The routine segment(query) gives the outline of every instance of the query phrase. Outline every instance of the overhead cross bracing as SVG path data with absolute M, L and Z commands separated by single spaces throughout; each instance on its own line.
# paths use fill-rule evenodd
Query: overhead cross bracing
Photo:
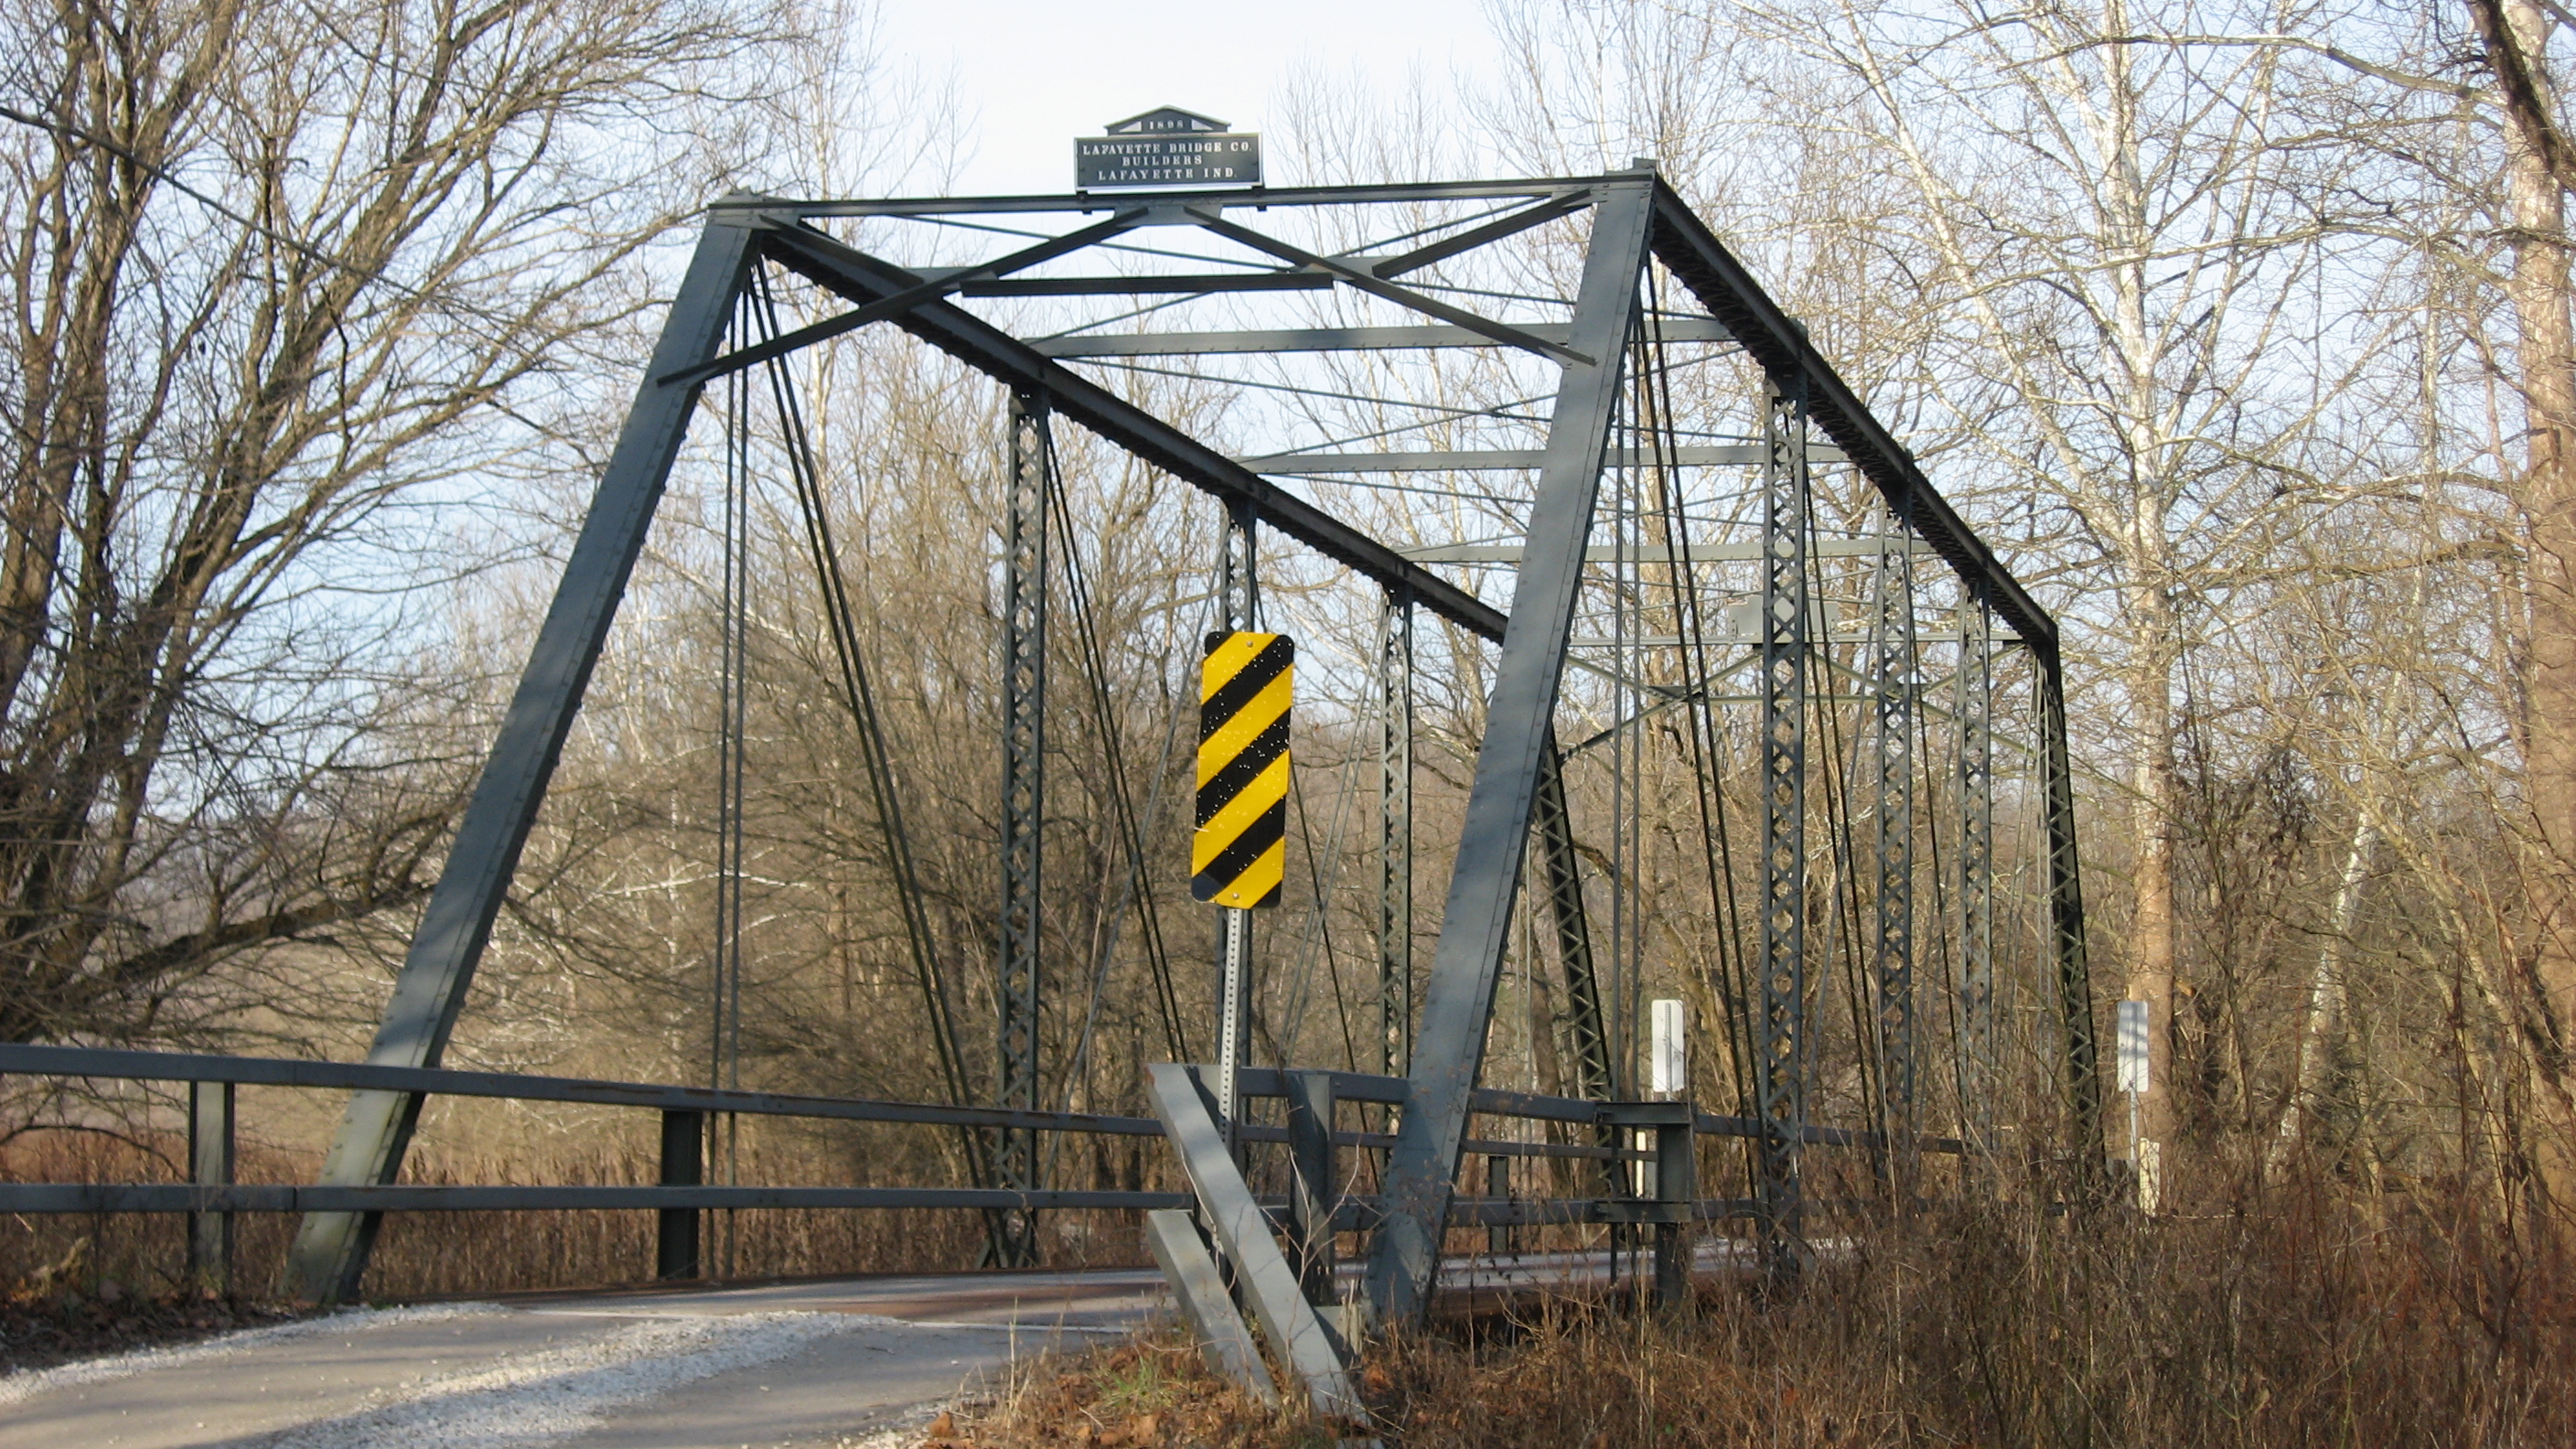
M 1777 1273 L 1795 1273 L 1821 1105 L 1863 1104 L 1855 1130 L 1891 1162 L 1953 1118 L 1986 1135 L 1995 984 L 2027 918 L 1999 901 L 2004 867 L 2033 869 L 2046 983 L 2076 1133 L 2091 1133 L 2091 1039 L 2056 626 L 1807 337 L 1651 165 L 1603 176 L 1508 182 L 977 199 L 806 201 L 735 195 L 714 206 L 378 1036 L 375 1062 L 436 1065 L 667 479 L 704 398 L 754 375 L 778 381 L 853 333 L 898 330 L 984 377 L 1010 399 L 1008 496 L 992 521 L 1004 591 L 1003 831 L 995 907 L 1000 1106 L 1043 1102 L 1082 1051 L 1094 963 L 1050 958 L 1041 910 L 1049 711 L 1099 707 L 1104 678 L 1078 572 L 1104 524 L 1069 505 L 1059 450 L 1079 430 L 1214 500 L 1208 628 L 1300 634 L 1298 726 L 1362 738 L 1376 778 L 1334 796 L 1374 815 L 1283 866 L 1281 925 L 1224 914 L 1223 1005 L 1209 1015 L 1212 972 L 1159 969 L 1153 990 L 1171 1052 L 1213 1041 L 1209 1132 L 1226 1158 L 1186 1164 L 1207 1191 L 1254 1155 L 1238 1084 L 1259 1067 L 1331 1066 L 1290 1006 L 1314 994 L 1264 981 L 1262 953 L 1312 941 L 1333 973 L 1354 953 L 1376 972 L 1342 1068 L 1402 1075 L 1367 1203 L 1369 1304 L 1382 1322 L 1417 1314 L 1431 1293 L 1493 1044 L 1507 968 L 1525 996 L 1552 965 L 1577 1099 L 1597 1102 L 1600 1162 L 1673 1125 L 1636 1103 L 1647 986 L 1704 996 L 1695 1089 L 1754 1135 L 1749 1201 Z M 1117 801 L 1122 902 L 1158 964 L 1215 938 L 1215 909 L 1155 904 L 1189 868 L 1147 838 L 1162 777 L 1130 757 Z M 327 1172 L 335 1183 L 391 1182 L 418 1098 L 372 1091 L 353 1102 Z M 364 1217 L 315 1215 L 299 1238 L 298 1270 L 325 1291 L 354 1284 L 369 1232 Z M 1425 682 L 1440 681 L 1457 769 L 1437 812 L 1423 790 Z M 968 1157 L 1003 1188 L 1041 1187 L 1047 1156 L 1028 1138 L 999 1134 Z M 1370 891 L 1364 945 L 1324 943 L 1326 895 Z M 1645 889 L 1680 841 L 1695 853 L 1689 911 Z M 890 540 L 823 536 L 809 562 L 820 576 Z M 1035 1250 L 1024 1218 L 996 1219 L 1004 1262 Z M 924 1001 L 938 1015 L 942 972 L 966 968 L 923 957 Z M 1996 790 L 1999 759 L 2032 761 L 2039 779 Z M 849 657 L 851 710 L 864 714 L 867 659 Z M 879 788 L 892 860 L 902 789 Z M 1624 1167 L 1602 1189 L 1613 1198 L 1647 1191 Z M 790 457 L 802 499 L 821 475 Z M 1046 664 L 1082 661 L 1079 689 Z M 1070 614 L 1080 643 L 1047 642 Z M 1366 860 L 1341 872 L 1336 840 Z

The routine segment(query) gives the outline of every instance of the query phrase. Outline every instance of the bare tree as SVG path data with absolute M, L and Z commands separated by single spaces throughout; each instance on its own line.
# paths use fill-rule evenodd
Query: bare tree
M 2520 596 L 2514 609 L 2518 728 L 2527 824 L 2521 861 L 2528 912 L 2520 933 L 2516 1010 L 2550 1130 L 2540 1135 L 2541 1165 L 2562 1206 L 2576 1207 L 2576 1079 L 2571 1079 L 2571 1032 L 2576 1030 L 2576 280 L 2572 280 L 2566 199 L 2576 174 L 2550 51 L 2556 11 L 2529 0 L 2467 0 L 2489 85 L 2487 98 L 2503 122 L 2504 235 L 2510 240 L 2511 271 L 2503 286 L 2516 323 L 2509 375 L 2524 407 L 2523 459 L 2508 483 L 2519 529 Z
M 376 725 L 417 706 L 413 654 L 439 638 L 417 585 L 449 572 L 484 541 L 411 505 L 491 503 L 557 459 L 549 421 L 576 409 L 585 350 L 641 302 L 630 264 L 714 179 L 634 141 L 684 131 L 698 102 L 737 79 L 753 36 L 781 33 L 784 17 L 729 0 L 506 0 L 474 8 L 433 0 L 61 0 L 0 20 L 8 51 L 0 240 L 9 334 L 0 352 L 6 535 L 0 538 L 0 1039 L 127 1033 L 152 1025 L 173 993 L 241 948 L 319 933 L 414 899 L 444 828 L 449 793 L 396 788 L 381 811 L 359 789 L 409 763 Z

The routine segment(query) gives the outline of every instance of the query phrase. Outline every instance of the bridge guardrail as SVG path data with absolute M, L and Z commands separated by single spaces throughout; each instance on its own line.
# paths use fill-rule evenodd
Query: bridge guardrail
M 402 1211 L 653 1210 L 661 1213 L 655 1272 L 666 1279 L 698 1276 L 698 1212 L 710 1209 L 1160 1210 L 1191 1207 L 1190 1192 L 1001 1189 L 976 1187 L 797 1187 L 713 1185 L 703 1183 L 705 1118 L 716 1113 L 962 1127 L 1001 1127 L 1122 1136 L 1166 1136 L 1166 1124 L 1154 1118 L 829 1097 L 526 1074 L 113 1048 L 0 1043 L 0 1074 L 190 1083 L 190 1181 L 183 1183 L 0 1183 L 0 1212 L 28 1214 L 177 1213 L 190 1215 L 190 1270 L 202 1280 L 229 1284 L 233 1214 Z M 663 1118 L 660 1182 L 648 1185 L 360 1185 L 240 1184 L 233 1181 L 234 1089 L 243 1085 L 416 1092 L 454 1096 L 592 1104 L 658 1111 Z M 1453 1224 L 1490 1227 L 1636 1220 L 1637 1202 L 1621 1198 L 1513 1198 L 1507 1191 L 1454 1199 Z M 1246 1098 L 1286 1098 L 1293 1077 L 1325 1078 L 1332 1099 L 1402 1106 L 1406 1079 L 1348 1072 L 1248 1069 L 1240 1077 Z M 1610 1125 L 1615 1105 L 1501 1089 L 1478 1089 L 1470 1109 L 1477 1114 L 1598 1127 Z M 1465 1153 L 1497 1162 L 1516 1157 L 1652 1162 L 1656 1152 L 1579 1142 L 1535 1142 L 1470 1138 Z M 1335 1231 L 1365 1230 L 1377 1221 L 1374 1198 L 1341 1195 L 1327 1211 Z M 1752 1199 L 1699 1200 L 1672 1209 L 1696 1221 L 1748 1216 L 1758 1208 Z M 1761 1131 L 1757 1120 L 1694 1112 L 1692 1134 L 1751 1138 Z M 1879 1134 L 1810 1126 L 1804 1140 L 1818 1146 L 1876 1146 Z M 1395 1144 L 1392 1133 L 1331 1130 L 1329 1147 L 1384 1151 Z M 1243 1122 L 1234 1133 L 1239 1141 L 1300 1144 L 1290 1128 Z M 1291 1231 L 1300 1217 L 1289 1196 L 1257 1199 L 1264 1214 Z M 1956 1153 L 1957 1139 L 1925 1137 L 1917 1150 Z

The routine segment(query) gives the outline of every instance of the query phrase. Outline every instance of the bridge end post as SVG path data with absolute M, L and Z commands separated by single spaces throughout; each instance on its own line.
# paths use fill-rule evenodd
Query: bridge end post
M 704 385 L 689 372 L 709 359 L 721 343 L 754 257 L 754 233 L 768 223 L 719 211 L 705 226 L 618 440 L 587 508 L 583 525 L 409 947 L 367 1058 L 372 1065 L 418 1067 L 439 1065 L 654 515 Z M 398 1177 L 425 1098 L 417 1092 L 362 1090 L 352 1095 L 317 1180 L 323 1186 L 389 1185 Z M 357 1295 L 381 1218 L 377 1213 L 324 1212 L 306 1215 L 287 1257 L 283 1290 L 298 1300 L 337 1303 Z

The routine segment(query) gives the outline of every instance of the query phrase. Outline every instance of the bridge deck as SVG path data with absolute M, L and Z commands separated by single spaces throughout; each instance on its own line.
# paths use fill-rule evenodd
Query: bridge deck
M 977 1379 L 992 1379 L 1016 1358 L 1135 1330 L 1170 1311 L 1161 1276 L 1151 1268 L 842 1278 L 747 1286 L 517 1294 L 502 1302 L 438 1303 L 365 1311 L 0 1379 L 0 1442 L 124 1449 L 205 1449 L 254 1441 L 280 1449 L 355 1449 L 369 1445 L 587 1449 L 844 1449 L 912 1442 L 903 1434 Z M 1481 1311 L 1516 1293 L 1596 1287 L 1610 1280 L 1605 1253 L 1554 1253 L 1455 1261 L 1444 1274 L 1443 1309 Z M 1704 1243 L 1700 1271 L 1720 1275 L 1750 1264 L 1736 1244 Z
M 255 1441 L 282 1449 L 346 1449 L 391 1444 L 499 1449 L 722 1449 L 859 1445 L 920 1420 L 966 1385 L 1023 1357 L 1088 1337 L 1129 1332 L 1162 1311 L 1161 1278 L 1151 1270 L 871 1278 L 699 1290 L 527 1295 L 502 1303 L 453 1303 L 364 1311 L 0 1380 L 0 1442 L 126 1449 L 201 1449 Z

